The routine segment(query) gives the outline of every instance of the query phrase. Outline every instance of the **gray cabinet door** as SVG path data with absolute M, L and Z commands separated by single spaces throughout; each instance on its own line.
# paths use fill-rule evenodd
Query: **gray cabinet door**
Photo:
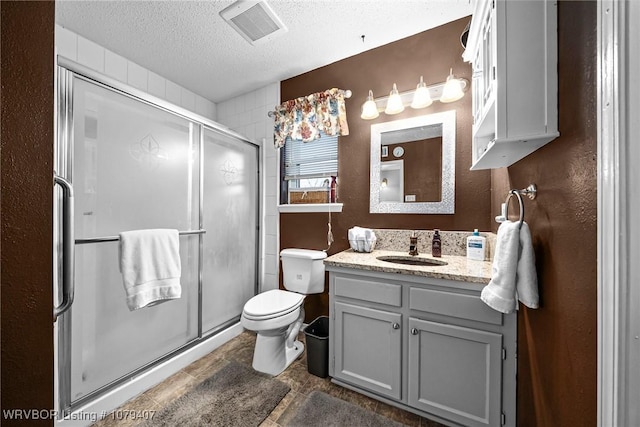
M 416 408 L 467 426 L 499 426 L 501 422 L 501 391 L 502 335 L 463 327 L 409 318 L 409 351 L 408 400 L 410 405 Z
M 335 377 L 379 394 L 396 399 L 401 399 L 401 353 L 402 319 L 401 314 L 343 303 L 335 302 L 335 354 Z

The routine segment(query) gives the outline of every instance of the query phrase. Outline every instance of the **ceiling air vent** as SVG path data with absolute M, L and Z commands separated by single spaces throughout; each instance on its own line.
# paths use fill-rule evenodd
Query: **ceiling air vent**
M 241 0 L 234 3 L 220 12 L 220 16 L 251 44 L 256 45 L 261 44 L 272 39 L 278 35 L 287 31 L 286 27 L 267 3 L 263 0 Z

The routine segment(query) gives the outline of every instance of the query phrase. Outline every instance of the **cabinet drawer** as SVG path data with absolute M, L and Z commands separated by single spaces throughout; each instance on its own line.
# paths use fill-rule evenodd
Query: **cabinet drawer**
M 481 300 L 479 296 L 451 293 L 429 289 L 411 287 L 409 297 L 409 305 L 411 310 L 417 310 L 459 318 L 473 320 L 498 325 L 502 325 L 502 314 L 490 308 Z
M 375 281 L 371 281 L 342 277 L 335 277 L 335 296 L 352 298 L 360 300 L 384 304 L 397 307 L 401 306 L 401 299 L 402 289 L 401 285 L 384 283 Z

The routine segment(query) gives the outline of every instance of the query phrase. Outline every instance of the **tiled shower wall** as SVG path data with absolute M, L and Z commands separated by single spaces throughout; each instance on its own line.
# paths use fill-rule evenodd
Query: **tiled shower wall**
M 279 257 L 279 215 L 277 207 L 278 203 L 278 152 L 273 145 L 273 119 L 267 115 L 280 101 L 280 83 L 276 82 L 256 90 L 217 104 L 217 121 L 222 124 L 251 139 L 264 143 L 262 165 L 262 198 L 263 214 L 261 227 L 263 231 L 262 237 L 263 245 L 261 256 L 262 276 L 260 283 L 261 291 L 278 288 Z
M 81 36 L 56 24 L 55 35 L 56 53 L 62 56 L 150 94 L 203 116 L 212 120 L 216 120 L 216 104 L 133 62 Z

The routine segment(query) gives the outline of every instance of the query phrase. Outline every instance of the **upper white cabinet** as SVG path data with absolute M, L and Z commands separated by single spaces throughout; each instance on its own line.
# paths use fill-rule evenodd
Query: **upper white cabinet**
M 467 46 L 463 56 L 464 60 L 472 63 L 473 75 L 473 109 L 472 170 L 497 168 L 509 166 L 559 136 L 558 129 L 557 92 L 557 2 L 544 0 L 476 0 Z

